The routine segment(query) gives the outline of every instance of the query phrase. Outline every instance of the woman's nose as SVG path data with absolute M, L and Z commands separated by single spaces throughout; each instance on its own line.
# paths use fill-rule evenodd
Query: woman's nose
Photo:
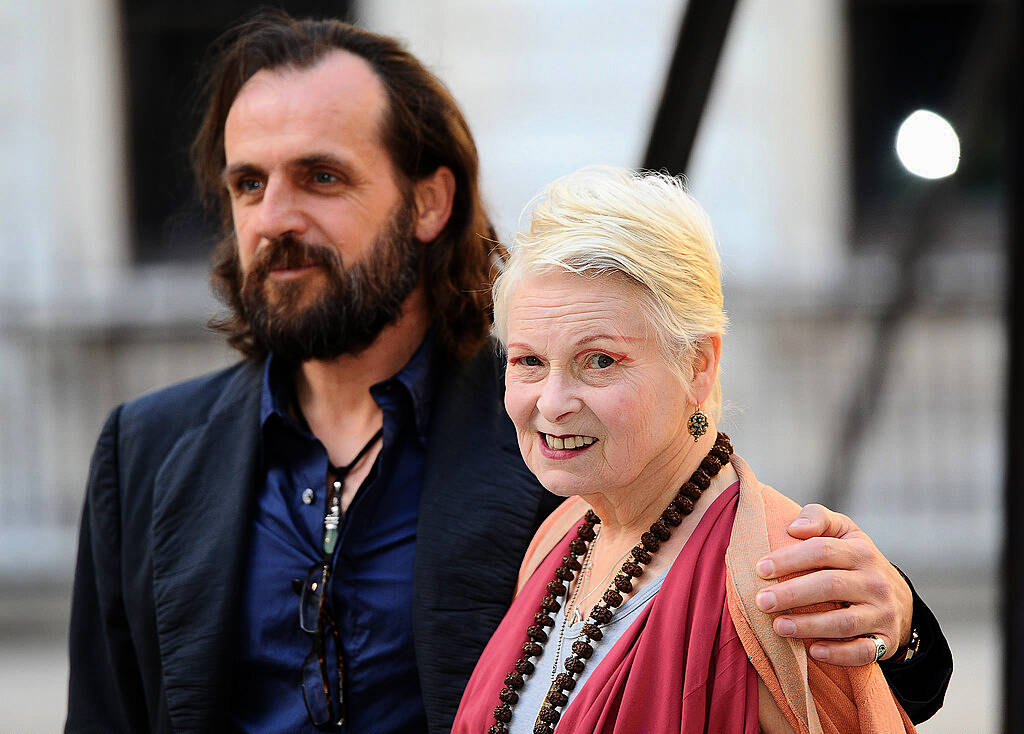
M 543 383 L 537 403 L 538 410 L 545 420 L 554 423 L 578 411 L 582 407 L 582 402 L 576 395 L 571 381 L 562 375 L 556 373 L 548 376 Z

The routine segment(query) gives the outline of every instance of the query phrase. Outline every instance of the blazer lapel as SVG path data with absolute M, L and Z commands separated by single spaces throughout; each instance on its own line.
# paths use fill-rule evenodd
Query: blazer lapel
M 245 550 L 259 457 L 259 397 L 262 371 L 257 363 L 242 368 L 211 411 L 209 420 L 184 433 L 167 457 L 155 479 L 152 521 L 153 555 L 153 590 L 164 685 L 169 717 L 175 731 L 222 731 L 224 723 L 215 719 L 224 712 L 234 617 L 238 608 L 238 581 Z
M 518 569 L 536 523 L 543 491 L 522 461 L 513 427 L 504 410 L 501 372 L 492 349 L 485 347 L 475 358 L 447 376 L 435 393 L 418 527 L 414 589 L 414 634 L 421 685 L 430 733 L 449 732 L 459 700 L 477 659 L 512 600 Z

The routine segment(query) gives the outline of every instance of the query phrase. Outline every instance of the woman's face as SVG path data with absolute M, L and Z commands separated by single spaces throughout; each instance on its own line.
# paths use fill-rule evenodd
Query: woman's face
M 638 304 L 638 290 L 623 276 L 611 275 L 588 278 L 565 272 L 526 276 L 510 296 L 508 315 L 508 354 L 505 407 L 516 427 L 520 449 L 528 467 L 549 491 L 562 496 L 623 491 L 658 479 L 692 439 L 686 432 L 687 403 L 681 379 L 665 359 L 652 328 Z

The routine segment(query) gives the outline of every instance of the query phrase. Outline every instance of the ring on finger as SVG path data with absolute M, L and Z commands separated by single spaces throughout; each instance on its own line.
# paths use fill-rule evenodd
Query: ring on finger
M 865 637 L 871 640 L 875 647 L 875 653 L 873 662 L 879 662 L 885 654 L 887 650 L 886 644 L 882 638 L 876 635 L 866 635 Z

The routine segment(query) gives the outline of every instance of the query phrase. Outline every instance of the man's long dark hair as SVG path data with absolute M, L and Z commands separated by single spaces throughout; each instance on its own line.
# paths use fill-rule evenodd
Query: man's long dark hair
M 261 69 L 310 69 L 336 48 L 362 57 L 378 75 L 386 91 L 387 105 L 380 135 L 398 173 L 409 183 L 423 179 L 444 165 L 452 170 L 457 184 L 449 223 L 427 249 L 422 271 L 436 342 L 449 355 L 459 359 L 472 355 L 486 340 L 491 320 L 491 286 L 498 258 L 505 257 L 486 213 L 478 187 L 478 155 L 470 130 L 453 97 L 441 82 L 395 40 L 334 19 L 298 21 L 281 11 L 264 11 L 230 31 L 220 40 L 205 88 L 206 108 L 191 151 L 199 190 L 208 205 L 219 208 L 224 236 L 214 252 L 212 279 L 214 290 L 230 309 L 230 316 L 212 320 L 210 326 L 227 334 L 229 344 L 250 358 L 259 359 L 266 355 L 244 316 L 240 296 L 242 279 L 234 236 L 229 195 L 221 179 L 225 164 L 224 129 L 227 113 L 244 83 Z

